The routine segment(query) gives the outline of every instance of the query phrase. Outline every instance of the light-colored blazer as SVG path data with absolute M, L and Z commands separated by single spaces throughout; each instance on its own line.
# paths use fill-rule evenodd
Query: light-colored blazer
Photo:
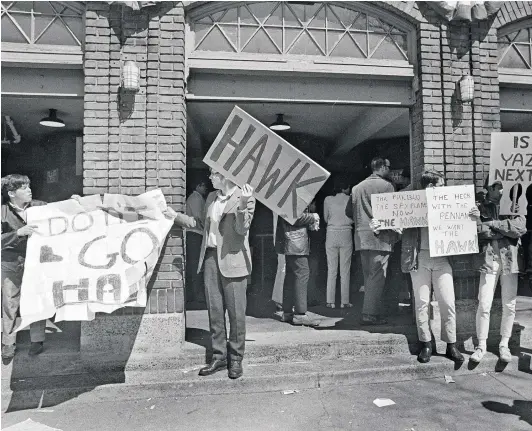
M 241 195 L 241 189 L 237 187 L 225 205 L 219 225 L 219 232 L 217 236 L 217 249 L 218 263 L 222 276 L 229 278 L 245 277 L 251 274 L 252 267 L 249 243 L 249 231 L 254 213 L 256 200 L 252 197 L 248 200 L 246 208 L 242 210 L 238 209 Z M 207 239 L 210 227 L 210 209 L 216 199 L 217 191 L 210 193 L 206 200 L 204 220 L 178 213 L 173 223 L 185 228 L 194 228 L 203 227 L 203 234 L 198 269 L 198 273 L 202 268 L 205 256 Z

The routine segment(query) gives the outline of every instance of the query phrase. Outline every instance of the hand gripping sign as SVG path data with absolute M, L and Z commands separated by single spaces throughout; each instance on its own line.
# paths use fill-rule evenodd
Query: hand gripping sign
M 238 107 L 235 106 L 203 160 L 209 166 L 240 186 L 248 182 L 253 188 L 255 197 L 273 211 L 290 223 L 294 223 L 310 203 L 328 177 L 330 173 L 251 116 Z
M 33 322 L 49 318 L 56 314 L 56 321 L 67 320 L 93 320 L 96 312 L 110 313 L 124 306 L 145 307 L 147 298 L 146 286 L 152 274 L 165 239 L 173 223 L 165 218 L 162 212 L 167 206 L 161 190 L 154 190 L 135 197 L 122 195 L 104 194 L 103 201 L 100 195 L 86 196 L 77 201 L 73 199 L 28 209 L 28 224 L 37 225 L 37 231 L 29 238 L 21 294 L 20 310 L 22 320 L 19 330 Z

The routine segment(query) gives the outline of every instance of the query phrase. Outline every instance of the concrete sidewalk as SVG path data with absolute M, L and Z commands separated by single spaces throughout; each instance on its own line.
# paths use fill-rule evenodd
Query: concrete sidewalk
M 2 404 L 11 408 L 36 405 L 45 393 L 45 400 L 51 405 L 89 391 L 95 395 L 110 399 L 127 398 L 141 387 L 143 391 L 165 391 L 169 394 L 204 394 L 266 390 L 278 390 L 288 387 L 302 389 L 349 384 L 355 382 L 391 382 L 456 375 L 474 374 L 497 371 L 531 372 L 532 338 L 532 297 L 519 297 L 513 349 L 514 361 L 504 368 L 492 349 L 478 367 L 472 367 L 467 362 L 457 370 L 453 363 L 442 356 L 434 356 L 429 364 L 419 364 L 416 359 L 417 334 L 408 314 L 396 317 L 391 324 L 384 327 L 360 327 L 355 312 L 313 309 L 323 320 L 324 327 L 320 329 L 297 327 L 266 317 L 247 317 L 247 348 L 244 377 L 231 383 L 224 371 L 203 379 L 197 376 L 197 370 L 205 363 L 209 338 L 206 311 L 187 311 L 187 342 L 180 358 L 160 358 L 146 357 L 134 364 L 128 363 L 123 367 L 112 367 L 95 370 L 82 363 L 79 354 L 79 336 L 75 322 L 62 322 L 56 326 L 63 332 L 48 333 L 45 353 L 31 359 L 27 354 L 28 343 L 27 334 L 22 334 L 20 348 L 13 362 L 9 366 L 2 365 Z M 470 341 L 461 348 L 467 354 L 472 352 L 473 347 Z M 445 346 L 438 342 L 438 352 L 443 355 Z

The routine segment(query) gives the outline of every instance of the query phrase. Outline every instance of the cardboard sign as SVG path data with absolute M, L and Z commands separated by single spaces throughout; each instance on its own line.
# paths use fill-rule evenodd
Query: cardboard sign
M 241 187 L 248 182 L 253 188 L 255 197 L 274 212 L 293 224 L 310 203 L 330 174 L 311 159 L 241 109 L 235 106 L 211 147 L 203 160 L 206 164 Z
M 532 132 L 526 133 L 512 133 L 508 132 L 502 133 L 491 133 L 490 169 L 489 174 L 489 183 L 491 184 L 496 181 L 501 181 L 503 185 L 503 194 L 500 204 L 500 215 L 506 215 L 527 214 L 527 206 L 532 203 L 527 201 L 527 196 L 531 195 L 532 189 Z
M 19 330 L 33 322 L 49 318 L 56 314 L 55 320 L 93 320 L 96 312 L 110 313 L 124 306 L 146 306 L 146 286 L 152 274 L 164 242 L 173 222 L 165 218 L 162 212 L 167 206 L 161 190 L 154 190 L 136 197 L 105 194 L 103 200 L 99 194 L 82 198 L 79 203 L 73 199 L 28 209 L 28 225 L 37 225 L 37 230 L 28 240 L 25 268 L 21 291 L 20 311 L 22 320 Z
M 428 209 L 430 255 L 432 257 L 478 253 L 478 246 L 476 222 L 472 220 L 469 215 L 470 210 L 475 206 L 475 194 L 473 185 L 460 186 L 438 187 L 426 189 Z
M 390 193 L 372 194 L 371 201 L 373 216 L 381 222 L 381 230 L 397 228 L 404 228 L 424 227 L 428 226 L 427 211 L 427 203 L 425 190 L 411 191 Z

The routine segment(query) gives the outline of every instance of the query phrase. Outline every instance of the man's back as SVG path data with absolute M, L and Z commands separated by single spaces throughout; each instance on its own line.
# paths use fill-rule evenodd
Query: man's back
M 392 246 L 396 239 L 396 234 L 389 235 L 393 233 L 389 231 L 383 231 L 377 235 L 374 234 L 369 225 L 373 215 L 371 204 L 371 195 L 374 194 L 395 192 L 395 189 L 392 183 L 375 174 L 373 174 L 352 188 L 352 195 L 353 213 L 355 228 L 355 232 L 354 237 L 356 250 L 374 250 L 391 251 Z

